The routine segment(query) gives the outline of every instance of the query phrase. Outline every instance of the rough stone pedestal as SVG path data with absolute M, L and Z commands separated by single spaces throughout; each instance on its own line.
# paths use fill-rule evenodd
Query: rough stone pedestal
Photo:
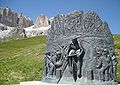
M 39 81 L 29 81 L 25 82 L 20 82 L 20 85 L 120 85 L 120 84 L 119 84 L 116 82 L 100 82 L 92 81 L 88 81 L 85 83 L 78 83 L 64 84 L 59 84 L 47 83 Z

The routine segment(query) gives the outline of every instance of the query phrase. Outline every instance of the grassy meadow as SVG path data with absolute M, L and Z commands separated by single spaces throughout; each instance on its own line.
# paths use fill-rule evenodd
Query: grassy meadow
M 0 43 L 0 85 L 5 85 L 18 84 L 22 81 L 27 81 L 40 80 L 41 78 L 44 66 L 44 51 L 46 46 L 45 45 L 46 36 L 40 36 L 42 37 L 37 37 L 29 38 L 21 40 L 13 40 L 8 42 Z M 118 63 L 117 74 L 117 81 L 119 81 L 120 83 L 120 35 L 114 35 L 115 46 L 116 50 L 116 54 L 118 58 L 119 64 Z
M 45 46 L 45 41 L 46 37 L 44 36 L 40 37 L 35 37 L 27 39 L 12 41 L 1 43 L 0 44 L 0 85 L 9 85 L 18 83 L 19 85 L 20 81 L 40 80 L 41 78 L 41 77 L 44 65 L 43 58 Z
M 117 80 L 120 84 L 120 34 L 115 34 L 114 36 L 113 34 L 115 47 L 115 52 L 118 59 L 117 72 Z

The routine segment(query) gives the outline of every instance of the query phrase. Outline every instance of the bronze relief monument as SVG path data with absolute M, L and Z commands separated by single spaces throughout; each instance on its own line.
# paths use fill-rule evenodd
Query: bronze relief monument
M 113 37 L 107 23 L 101 20 L 99 16 L 94 12 L 92 11 L 85 14 L 84 15 L 82 11 L 75 11 L 67 15 L 58 15 L 53 19 L 51 27 L 48 31 L 47 34 L 46 45 L 45 58 L 44 56 L 45 62 L 45 66 L 43 75 L 42 80 L 42 82 L 58 84 L 62 84 L 81 85 L 117 85 L 116 78 L 116 73 L 117 59 L 115 55 L 114 42 Z

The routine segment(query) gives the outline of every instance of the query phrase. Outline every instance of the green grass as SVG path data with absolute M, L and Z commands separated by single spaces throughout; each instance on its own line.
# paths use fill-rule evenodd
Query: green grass
M 119 34 L 115 34 L 114 37 L 115 48 L 118 49 L 120 49 L 120 35 Z
M 116 55 L 118 59 L 117 72 L 117 80 L 120 84 L 120 34 L 114 34 L 113 37 L 114 35 L 114 39 L 115 49 Z
M 45 41 L 46 37 L 44 36 L 40 37 L 36 37 L 27 39 L 5 42 L 6 43 L 0 43 L 0 85 L 7 85 L 14 84 L 18 83 L 19 85 L 20 81 L 40 80 L 42 75 L 44 65 L 43 58 L 45 47 Z
M 120 85 L 120 54 L 118 58 L 118 59 L 117 72 L 117 80 Z
M 40 37 L 36 37 L 20 40 L 13 40 L 8 42 L 0 43 L 0 85 L 5 85 L 18 84 L 22 81 L 40 80 L 43 72 L 44 64 L 43 55 L 44 57 L 45 44 L 46 36 L 42 36 Z M 120 43 L 120 35 L 114 35 L 115 44 L 116 50 L 116 54 L 118 58 L 119 63 L 117 67 L 117 81 L 120 82 L 120 47 L 119 49 Z

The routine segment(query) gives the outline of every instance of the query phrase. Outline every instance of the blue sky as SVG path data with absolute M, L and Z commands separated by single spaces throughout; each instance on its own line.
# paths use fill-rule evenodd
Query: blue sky
M 103 21 L 107 21 L 109 25 L 110 29 L 112 32 L 112 33 L 116 34 L 120 34 L 120 0 L 0 0 L 0 7 L 4 7 L 7 6 L 14 10 L 15 11 L 20 12 L 18 13 L 23 13 L 25 15 L 29 17 L 30 17 L 34 22 L 37 17 L 37 16 L 41 15 L 45 15 L 49 17 L 49 18 L 58 14 L 66 14 L 74 10 L 83 10 L 84 14 L 85 13 L 91 10 L 95 11 L 100 17 Z

